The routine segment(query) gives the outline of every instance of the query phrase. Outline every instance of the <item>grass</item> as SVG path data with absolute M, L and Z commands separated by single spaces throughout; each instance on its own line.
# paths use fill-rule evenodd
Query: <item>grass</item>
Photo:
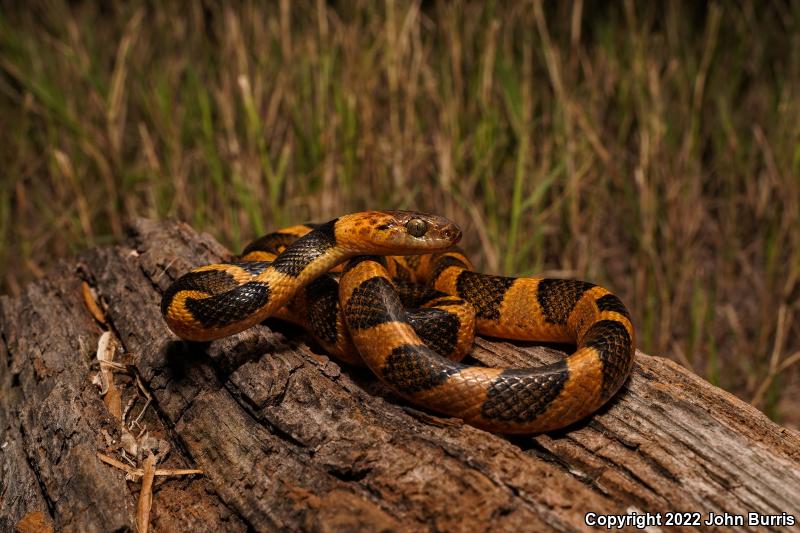
M 465 246 L 482 270 L 515 275 L 541 273 L 590 279 L 614 289 L 632 309 L 643 351 L 670 356 L 715 383 L 751 401 L 778 420 L 794 425 L 800 400 L 798 303 L 800 264 L 800 2 L 691 3 L 611 3 L 347 2 L 240 3 L 234 6 L 73 3 L 53 0 L 0 10 L 0 165 L 0 291 L 13 294 L 57 259 L 83 248 L 120 239 L 131 216 L 177 217 L 211 233 L 233 249 L 277 226 L 368 208 L 420 208 L 455 218 L 466 232 Z

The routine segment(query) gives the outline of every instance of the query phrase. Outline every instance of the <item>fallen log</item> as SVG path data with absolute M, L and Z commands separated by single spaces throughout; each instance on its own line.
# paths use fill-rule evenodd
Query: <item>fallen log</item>
M 183 343 L 170 333 L 159 314 L 160 296 L 173 280 L 192 267 L 228 257 L 229 253 L 208 235 L 199 235 L 184 224 L 137 220 L 123 245 L 90 250 L 74 262 L 63 262 L 16 298 L 0 297 L 0 531 L 99 531 L 136 529 L 209 531 L 284 530 L 346 531 L 587 530 L 625 519 L 629 530 L 646 525 L 655 530 L 727 530 L 730 523 L 744 530 L 790 531 L 800 518 L 800 434 L 775 424 L 756 409 L 666 359 L 638 353 L 633 376 L 613 401 L 593 417 L 562 431 L 531 437 L 501 437 L 410 407 L 362 369 L 340 366 L 307 340 L 301 331 L 275 320 L 214 343 Z M 521 366 L 549 362 L 561 353 L 550 347 L 478 339 L 473 362 L 493 366 Z M 105 330 L 107 345 L 98 351 L 98 342 Z M 87 308 L 87 297 L 97 305 L 93 314 Z

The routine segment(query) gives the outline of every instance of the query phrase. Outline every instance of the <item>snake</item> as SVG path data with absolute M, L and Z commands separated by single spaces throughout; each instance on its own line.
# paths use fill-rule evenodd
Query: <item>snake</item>
M 457 225 L 445 217 L 413 211 L 366 211 L 342 216 L 323 224 L 291 226 L 256 240 L 234 261 L 195 268 L 172 283 L 162 296 L 161 311 L 170 330 L 187 341 L 208 341 L 238 333 L 272 316 L 303 325 L 322 346 L 347 363 L 363 363 L 397 395 L 425 409 L 461 419 L 476 427 L 501 434 L 534 434 L 565 428 L 593 414 L 614 396 L 630 375 L 635 355 L 635 333 L 630 314 L 621 300 L 607 289 L 583 280 L 500 276 L 476 272 L 467 257 L 456 246 L 462 235 Z M 574 353 L 553 363 L 529 368 L 493 368 L 462 363 L 476 334 L 503 339 L 575 344 Z

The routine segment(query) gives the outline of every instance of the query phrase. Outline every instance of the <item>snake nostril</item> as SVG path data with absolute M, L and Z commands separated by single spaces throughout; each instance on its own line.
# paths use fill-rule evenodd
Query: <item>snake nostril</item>
M 461 236 L 461 232 L 459 228 L 450 226 L 444 229 L 443 233 L 445 238 L 449 240 L 456 241 L 460 240 Z

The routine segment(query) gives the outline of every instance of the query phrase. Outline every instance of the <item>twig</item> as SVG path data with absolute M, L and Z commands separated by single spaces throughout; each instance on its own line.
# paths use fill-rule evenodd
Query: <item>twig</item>
M 152 488 L 155 472 L 156 456 L 149 452 L 143 460 L 143 474 L 138 502 L 137 509 L 137 528 L 139 533 L 147 533 L 149 526 L 149 515 L 152 504 Z
M 140 468 L 129 466 L 114 458 L 101 453 L 97 452 L 97 457 L 103 462 L 124 471 L 128 474 L 135 480 L 144 475 L 144 471 Z M 172 476 L 195 475 L 203 475 L 204 471 L 197 469 L 154 469 L 154 476 Z

